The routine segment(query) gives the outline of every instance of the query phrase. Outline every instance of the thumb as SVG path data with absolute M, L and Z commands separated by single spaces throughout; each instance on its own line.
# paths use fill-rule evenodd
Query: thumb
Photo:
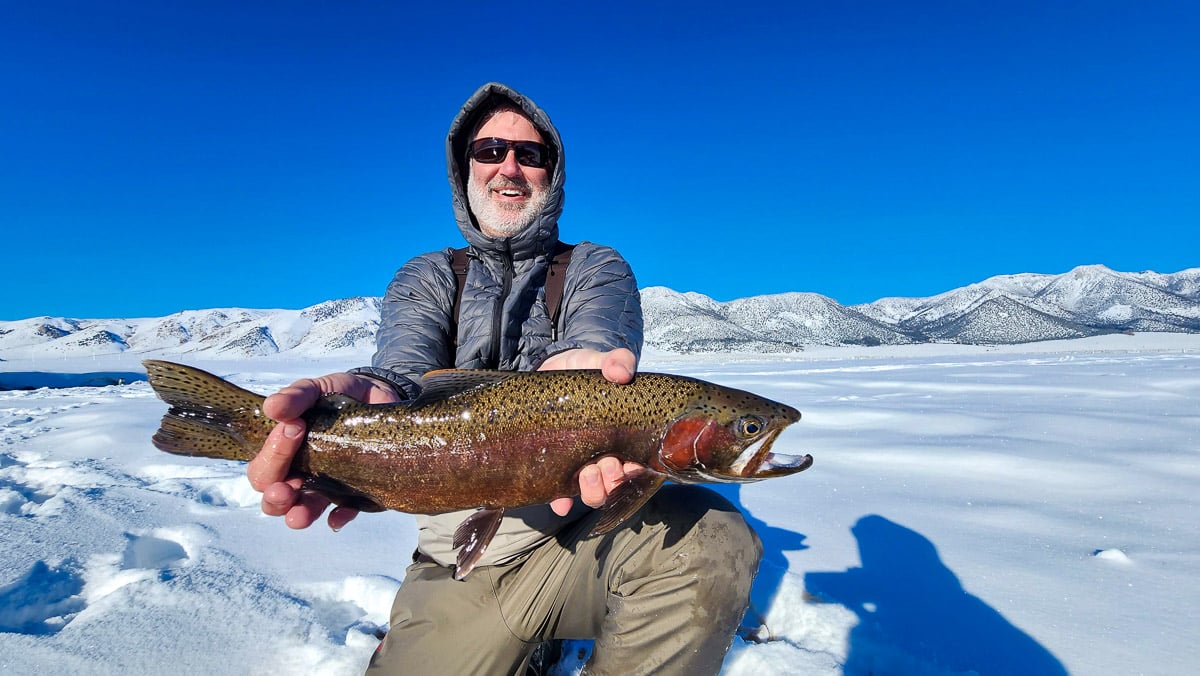
M 606 379 L 617 384 L 627 384 L 633 380 L 636 367 L 636 356 L 629 350 L 622 348 L 606 353 L 601 369 Z
M 267 397 L 263 405 L 263 412 L 267 417 L 277 421 L 295 420 L 315 404 L 322 394 L 319 385 L 312 379 L 302 379 Z

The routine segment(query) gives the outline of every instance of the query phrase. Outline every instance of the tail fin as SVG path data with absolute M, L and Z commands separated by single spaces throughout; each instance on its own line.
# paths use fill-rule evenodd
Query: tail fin
M 145 360 L 143 364 L 147 370 L 148 380 L 158 396 L 170 406 L 151 442 L 159 449 L 174 454 L 246 461 L 256 455 L 275 423 L 262 414 L 263 396 L 247 391 L 203 370 L 167 361 Z

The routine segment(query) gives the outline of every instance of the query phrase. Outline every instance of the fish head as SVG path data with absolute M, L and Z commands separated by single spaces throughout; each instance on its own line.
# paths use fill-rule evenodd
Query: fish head
M 811 455 L 791 456 L 772 452 L 772 445 L 785 428 L 801 419 L 801 413 L 795 408 L 751 393 L 706 383 L 699 396 L 667 427 L 658 455 L 651 463 L 652 467 L 683 483 L 744 483 L 793 474 L 807 469 L 812 463 Z

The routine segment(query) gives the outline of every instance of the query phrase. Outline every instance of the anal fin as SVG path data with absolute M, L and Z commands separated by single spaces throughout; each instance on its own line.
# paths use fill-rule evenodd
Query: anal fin
M 607 533 L 622 523 L 642 507 L 666 481 L 667 475 L 648 468 L 626 475 L 625 481 L 611 491 L 602 507 L 603 513 L 589 534 L 596 535 Z
M 457 563 L 454 577 L 457 581 L 464 579 L 476 565 L 499 528 L 505 509 L 501 508 L 487 508 L 479 510 L 463 521 L 456 529 L 453 544 L 454 548 L 460 548 L 457 555 Z

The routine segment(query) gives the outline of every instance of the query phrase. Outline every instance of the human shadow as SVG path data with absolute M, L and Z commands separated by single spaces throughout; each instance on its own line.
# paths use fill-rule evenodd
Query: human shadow
M 806 535 L 772 525 L 758 518 L 744 506 L 740 498 L 742 484 L 713 484 L 706 487 L 725 497 L 741 512 L 747 523 L 759 535 L 763 548 L 763 555 L 751 592 L 751 604 L 737 633 L 745 640 L 760 642 L 772 640 L 773 636 L 765 617 L 774 601 L 789 566 L 785 551 L 799 551 L 809 548 L 804 542 Z
M 1068 673 L 1060 661 L 1037 641 L 1005 619 L 998 611 L 964 590 L 956 575 L 943 564 L 933 543 L 920 534 L 876 514 L 862 517 L 851 529 L 858 541 L 862 566 L 841 572 L 810 572 L 804 577 L 807 592 L 821 601 L 841 604 L 858 615 L 859 622 L 850 635 L 850 650 L 844 670 L 845 674 L 872 674 L 935 670 L 989 674 L 1022 674 L 1055 675 Z

